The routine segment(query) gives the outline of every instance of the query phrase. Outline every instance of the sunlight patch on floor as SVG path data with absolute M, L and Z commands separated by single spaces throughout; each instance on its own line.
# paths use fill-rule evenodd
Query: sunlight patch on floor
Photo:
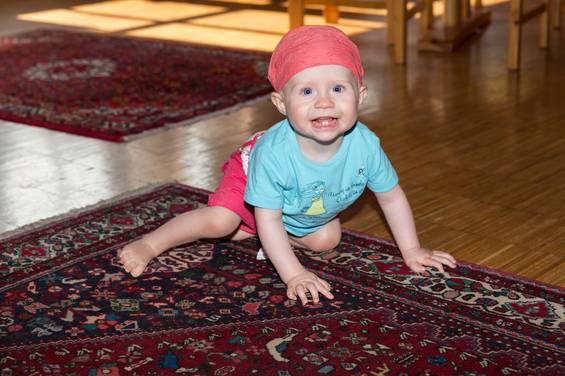
M 274 11 L 250 10 L 239 10 L 227 13 L 205 17 L 189 21 L 191 24 L 214 27 L 218 29 L 226 28 L 226 29 L 274 33 L 284 34 L 288 29 L 288 14 Z M 356 34 L 368 31 L 372 28 L 379 28 L 384 27 L 384 23 L 380 22 L 364 20 L 340 19 L 340 21 L 336 26 L 343 30 L 347 35 Z M 323 16 L 306 15 L 304 20 L 306 25 L 325 24 Z
M 483 6 L 487 6 L 496 5 L 502 3 L 509 3 L 509 0 L 483 0 Z
M 386 16 L 387 12 L 385 8 L 378 9 L 370 8 L 348 7 L 350 6 L 340 6 L 339 8 L 340 12 L 345 12 L 349 13 L 358 14 L 373 15 Z
M 281 12 L 257 10 L 238 10 L 227 13 L 198 18 L 182 23 L 170 23 L 126 32 L 127 35 L 172 40 L 177 41 L 246 49 L 270 52 L 276 45 L 284 33 L 288 31 L 288 14 Z M 347 34 L 352 35 L 366 32 L 372 29 L 386 27 L 383 22 L 364 20 L 354 20 L 343 18 L 337 26 Z M 325 24 L 323 16 L 305 15 L 305 24 Z
M 281 38 L 282 34 L 271 34 L 259 33 L 251 31 L 217 29 L 219 28 L 194 25 L 186 23 L 171 23 L 163 25 L 130 31 L 125 34 L 132 36 L 153 38 L 218 46 L 225 47 L 239 48 L 270 52 Z
M 107 1 L 73 7 L 72 9 L 82 12 L 130 18 L 144 19 L 158 21 L 173 21 L 187 18 L 196 17 L 220 12 L 228 10 L 224 7 L 206 5 L 182 3 L 171 1 L 156 2 L 145 0 L 121 0 L 119 1 Z
M 255 5 L 264 0 L 224 0 L 217 6 L 170 1 L 132 0 L 122 0 L 106 1 L 74 6 L 70 9 L 54 9 L 32 13 L 22 14 L 17 17 L 21 20 L 76 27 L 105 32 L 121 32 L 133 36 L 145 37 L 246 49 L 271 52 L 289 27 L 289 15 L 285 10 L 259 9 L 234 9 L 229 7 L 229 2 L 240 4 L 246 3 Z M 360 34 L 374 29 L 386 27 L 386 18 L 381 16 L 383 9 L 356 9 L 362 13 L 372 12 L 376 17 L 366 17 L 365 13 L 363 19 L 341 16 L 336 26 L 349 35 Z M 304 24 L 309 25 L 326 24 L 323 15 L 309 15 L 304 16 Z M 308 8 L 322 10 L 324 6 L 313 4 Z M 355 8 L 344 8 L 343 12 L 355 12 Z
M 82 13 L 66 9 L 54 9 L 50 10 L 18 15 L 18 20 L 30 21 L 51 24 L 79 27 L 100 31 L 113 32 L 151 25 L 152 22 L 144 20 L 121 18 L 87 14 Z
M 226 5 L 232 4 L 253 5 L 268 5 L 272 4 L 272 0 L 214 0 L 217 2 L 226 3 Z

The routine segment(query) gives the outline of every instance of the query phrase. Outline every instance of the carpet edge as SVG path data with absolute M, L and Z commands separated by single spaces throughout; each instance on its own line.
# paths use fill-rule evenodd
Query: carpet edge
M 160 127 L 146 130 L 136 134 L 121 137 L 121 142 L 128 142 L 154 135 L 159 133 L 163 133 L 173 129 L 195 124 L 199 122 L 208 120 L 209 119 L 224 116 L 240 110 L 244 108 L 253 106 L 258 102 L 270 98 L 270 93 L 233 105 L 229 107 L 205 114 L 188 119 L 179 122 L 166 124 Z
M 74 215 L 80 215 L 92 210 L 97 209 L 101 207 L 118 203 L 121 201 L 130 199 L 134 196 L 147 193 L 165 186 L 174 185 L 187 185 L 177 180 L 169 180 L 161 182 L 152 183 L 120 194 L 106 199 L 102 199 L 96 202 L 58 214 L 35 221 L 26 225 L 20 226 L 15 229 L 0 233 L 0 241 L 4 241 L 30 231 L 36 231 L 48 226 L 53 223 Z
M 40 230 L 50 225 L 55 222 L 62 220 L 73 215 L 81 215 L 93 210 L 109 205 L 114 205 L 122 201 L 125 201 L 138 195 L 148 193 L 163 187 L 176 185 L 186 187 L 204 194 L 209 194 L 210 190 L 200 188 L 189 185 L 179 180 L 172 179 L 149 184 L 142 187 L 125 192 L 107 199 L 103 199 L 91 204 L 33 222 L 8 231 L 0 234 L 0 242 L 6 241 L 11 238 L 19 236 L 27 232 Z M 565 289 L 558 285 L 540 281 L 510 272 L 504 271 L 470 262 L 462 260 L 458 260 L 457 265 L 499 276 L 512 280 L 539 287 L 540 286 L 544 287 L 556 293 L 563 294 Z M 351 235 L 367 239 L 373 239 L 387 244 L 396 247 L 395 241 L 377 236 L 368 234 L 345 228 L 342 228 L 342 231 Z

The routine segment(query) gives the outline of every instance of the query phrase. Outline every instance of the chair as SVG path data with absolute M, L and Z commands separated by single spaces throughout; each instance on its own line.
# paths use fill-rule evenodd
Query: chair
M 387 14 L 387 42 L 394 47 L 394 60 L 396 64 L 406 64 L 407 34 L 408 21 L 418 13 L 421 13 L 420 18 L 420 29 L 422 33 L 426 32 L 433 23 L 433 0 L 416 0 L 412 7 L 408 8 L 407 0 L 386 0 Z
M 387 39 L 388 43 L 394 46 L 394 61 L 398 64 L 406 64 L 407 29 L 408 21 L 418 13 L 422 13 L 421 18 L 421 29 L 427 29 L 433 21 L 433 17 L 432 6 L 433 0 L 416 0 L 412 1 L 404 0 L 372 0 L 368 1 L 364 0 L 321 0 L 324 5 L 324 14 L 326 22 L 331 23 L 336 23 L 339 18 L 339 5 L 369 8 L 387 8 Z M 305 0 L 289 0 L 289 7 L 290 29 L 303 25 L 304 11 Z M 412 3 L 411 7 L 408 3 Z
M 544 0 L 536 5 L 532 6 L 527 10 L 524 9 L 524 0 L 510 0 L 509 30 L 508 43 L 507 66 L 509 70 L 519 70 L 520 66 L 521 45 L 522 25 L 534 18 L 539 16 L 540 27 L 539 34 L 539 48 L 548 48 L 549 20 L 548 14 L 550 10 L 554 14 L 553 19 L 554 25 L 559 23 L 559 18 L 555 19 L 555 13 L 560 13 L 560 6 L 561 0 Z
M 471 0 L 443 0 L 444 12 L 443 16 L 438 25 L 431 26 L 424 30 L 419 43 L 419 49 L 422 51 L 447 52 L 453 52 L 461 45 L 473 35 L 482 32 L 490 23 L 491 18 L 490 11 L 483 9 L 482 0 L 475 0 L 473 7 Z
M 552 24 L 554 29 L 559 29 L 561 25 L 561 13 L 565 7 L 565 1 L 561 0 L 553 0 L 550 11 L 552 18 Z

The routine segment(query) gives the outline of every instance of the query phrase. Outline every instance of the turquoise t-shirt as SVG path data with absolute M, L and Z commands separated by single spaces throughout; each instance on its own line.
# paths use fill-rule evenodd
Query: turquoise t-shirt
M 304 157 L 299 147 L 295 132 L 288 120 L 283 120 L 267 130 L 254 146 L 251 152 L 245 196 L 245 201 L 254 206 L 271 209 L 282 209 L 282 220 L 286 230 L 296 236 L 303 236 L 317 230 L 334 218 L 356 200 L 367 186 L 374 192 L 385 192 L 393 188 L 398 182 L 397 174 L 380 145 L 378 137 L 362 123 L 358 122 L 351 130 L 346 133 L 338 151 L 331 159 L 323 162 L 312 161 Z

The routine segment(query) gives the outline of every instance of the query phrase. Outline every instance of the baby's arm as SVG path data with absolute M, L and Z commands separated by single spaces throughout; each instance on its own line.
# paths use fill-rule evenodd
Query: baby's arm
M 418 238 L 411 208 L 403 191 L 398 184 L 389 191 L 380 193 L 375 191 L 375 195 L 382 209 L 386 219 L 406 264 L 412 271 L 420 273 L 425 273 L 426 267 L 431 266 L 436 268 L 442 272 L 444 271 L 443 264 L 452 268 L 456 267 L 456 260 L 449 254 L 444 252 L 426 249 L 421 247 Z
M 289 239 L 282 222 L 282 214 L 281 210 L 267 209 L 255 207 L 255 215 L 259 237 L 263 247 L 282 280 L 287 284 L 287 296 L 291 299 L 295 301 L 298 295 L 304 305 L 308 303 L 306 292 L 310 292 L 314 303 L 319 303 L 319 292 L 331 300 L 333 296 L 330 292 L 330 285 L 325 281 L 319 278 L 313 273 L 304 268 L 290 247 Z

